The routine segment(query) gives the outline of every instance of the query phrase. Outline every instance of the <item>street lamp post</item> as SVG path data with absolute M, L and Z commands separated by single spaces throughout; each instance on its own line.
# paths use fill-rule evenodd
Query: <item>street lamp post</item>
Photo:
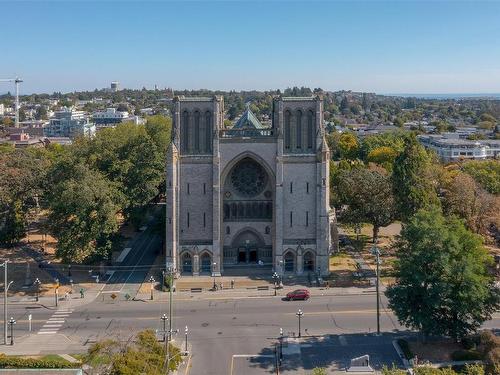
M 277 296 L 277 289 L 279 276 L 278 275 L 275 271 L 272 277 L 274 281 L 274 295 Z
M 283 328 L 280 328 L 280 355 L 279 353 L 280 362 L 280 364 L 283 356 L 282 350 L 283 346 Z
M 186 324 L 185 329 L 185 352 L 189 351 L 188 350 L 188 327 Z
M 163 340 L 164 342 L 168 341 L 166 339 L 166 321 L 168 320 L 168 316 L 165 314 L 163 314 L 161 318 L 161 319 L 163 322 Z
M 215 280 L 216 271 L 215 273 L 217 263 L 215 262 L 213 262 L 213 271 L 212 269 L 213 277 L 213 288 L 215 292 L 216 289 L 216 278 Z
M 377 319 L 377 335 L 380 335 L 380 309 L 379 288 L 379 277 L 380 271 L 379 273 L 380 259 L 380 251 L 376 245 L 377 244 L 375 244 L 372 249 L 372 255 L 373 253 L 376 257 L 376 307 L 377 313 L 376 311 Z
M 12 316 L 8 322 L 10 326 L 11 334 L 11 338 L 10 345 L 13 346 L 14 344 L 14 336 L 13 327 L 16 323 L 16 321 Z
M 300 339 L 301 335 L 301 319 L 304 314 L 300 308 L 295 315 L 298 317 L 298 336 Z
M 36 278 L 34 282 L 36 289 L 36 302 L 39 302 L 39 295 L 41 282 L 40 282 L 39 278 Z
M 154 298 L 153 292 L 154 290 L 154 284 L 155 280 L 153 276 L 151 276 L 149 280 L 150 282 L 150 300 L 153 300 Z

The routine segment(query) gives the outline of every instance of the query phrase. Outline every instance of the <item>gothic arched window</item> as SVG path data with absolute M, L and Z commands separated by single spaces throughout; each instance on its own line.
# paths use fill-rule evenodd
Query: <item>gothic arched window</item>
M 205 114 L 205 148 L 206 152 L 210 153 L 212 150 L 212 116 L 210 111 L 206 111 Z
M 297 149 L 301 149 L 302 147 L 302 111 L 298 110 L 296 114 L 296 147 Z
M 200 112 L 195 110 L 194 115 L 194 152 L 199 153 L 200 149 Z
M 181 133 L 183 137 L 182 148 L 185 153 L 189 152 L 189 115 L 188 111 L 184 111 L 182 116 L 182 120 Z
M 285 113 L 284 117 L 285 127 L 284 131 L 285 133 L 285 147 L 286 149 L 290 149 L 291 145 L 291 115 L 290 111 L 287 110 Z
M 314 124 L 314 115 L 312 111 L 308 111 L 307 128 L 307 147 L 308 149 L 312 149 L 313 148 L 313 144 Z

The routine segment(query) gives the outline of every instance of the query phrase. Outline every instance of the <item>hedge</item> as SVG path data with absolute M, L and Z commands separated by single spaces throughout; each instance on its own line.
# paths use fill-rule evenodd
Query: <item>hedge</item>
M 26 358 L 10 356 L 7 356 L 3 354 L 0 354 L 0 368 L 13 368 L 20 369 L 18 368 L 37 369 L 53 369 L 76 368 L 80 368 L 82 364 L 78 363 L 73 363 L 63 360 L 49 360 L 30 358 Z

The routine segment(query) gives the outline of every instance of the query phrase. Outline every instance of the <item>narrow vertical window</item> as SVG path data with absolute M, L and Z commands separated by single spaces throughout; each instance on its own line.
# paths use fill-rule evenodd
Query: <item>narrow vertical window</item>
M 298 109 L 296 116 L 296 147 L 297 149 L 301 149 L 302 147 L 302 112 L 299 110 Z
M 195 111 L 194 114 L 194 152 L 199 154 L 200 150 L 200 115 L 199 111 Z
M 293 192 L 293 182 L 290 182 L 290 194 L 294 193 Z
M 189 196 L 190 192 L 190 185 L 191 184 L 187 183 L 187 193 Z
M 286 111 L 285 114 L 284 118 L 285 122 L 285 130 L 284 128 L 285 136 L 285 147 L 286 149 L 290 149 L 291 141 L 291 125 L 290 123 L 291 119 L 291 115 L 290 111 Z
M 189 152 L 189 115 L 188 111 L 184 111 L 183 114 L 182 127 L 181 129 L 183 137 L 183 147 L 182 147 L 184 152 Z
M 212 118 L 211 113 L 212 112 L 208 111 L 205 114 L 205 149 L 207 153 L 211 153 L 212 149 Z
M 206 183 L 204 183 L 203 186 L 203 194 L 206 194 Z
M 310 212 L 306 211 L 306 228 L 309 224 L 309 213 Z
M 191 213 L 187 212 L 187 226 L 189 229 L 190 225 L 190 214 Z
M 306 193 L 309 194 L 309 182 L 307 182 L 306 185 Z
M 206 227 L 206 214 L 204 211 L 203 216 L 203 227 Z
M 308 149 L 312 149 L 313 147 L 313 135 L 314 123 L 313 118 L 314 120 L 314 115 L 312 111 L 310 111 L 308 112 L 307 131 L 307 145 Z
M 294 212 L 290 211 L 290 227 L 294 226 L 293 225 L 293 213 Z

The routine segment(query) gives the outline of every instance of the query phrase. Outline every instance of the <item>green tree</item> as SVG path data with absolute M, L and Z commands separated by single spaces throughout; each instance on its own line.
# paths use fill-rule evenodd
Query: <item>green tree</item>
M 56 255 L 64 261 L 79 263 L 88 261 L 94 258 L 106 258 L 112 250 L 114 236 L 118 228 L 117 215 L 119 208 L 116 202 L 116 192 L 114 187 L 100 172 L 93 170 L 82 164 L 73 164 L 66 159 L 55 164 L 52 174 L 53 185 L 49 195 L 49 230 L 57 240 Z
M 342 204 L 348 206 L 340 215 L 340 219 L 344 222 L 354 225 L 365 223 L 373 224 L 373 243 L 377 240 L 379 229 L 390 224 L 395 220 L 396 212 L 391 180 L 389 176 L 377 170 L 371 170 L 364 168 L 354 168 L 350 170 L 345 170 L 340 173 L 339 182 L 337 189 Z
M 455 218 L 444 218 L 437 208 L 429 211 L 421 210 L 404 225 L 397 245 L 397 261 L 395 265 L 396 282 L 385 291 L 389 301 L 389 305 L 402 325 L 419 331 L 424 335 L 446 335 L 458 339 L 478 329 L 484 321 L 491 319 L 492 313 L 500 307 L 500 293 L 494 286 L 492 277 L 487 272 L 492 260 L 482 245 L 480 238 L 467 230 L 461 221 Z
M 463 164 L 462 169 L 470 175 L 485 189 L 489 192 L 493 194 L 500 194 L 500 160 L 486 160 L 482 161 L 476 160 L 478 161 L 470 161 Z
M 436 191 L 436 184 L 431 173 L 431 160 L 425 149 L 417 142 L 415 135 L 405 139 L 405 145 L 403 151 L 399 154 L 395 160 L 393 170 L 393 188 L 399 215 L 403 220 L 407 220 L 420 209 L 439 205 L 439 202 Z

